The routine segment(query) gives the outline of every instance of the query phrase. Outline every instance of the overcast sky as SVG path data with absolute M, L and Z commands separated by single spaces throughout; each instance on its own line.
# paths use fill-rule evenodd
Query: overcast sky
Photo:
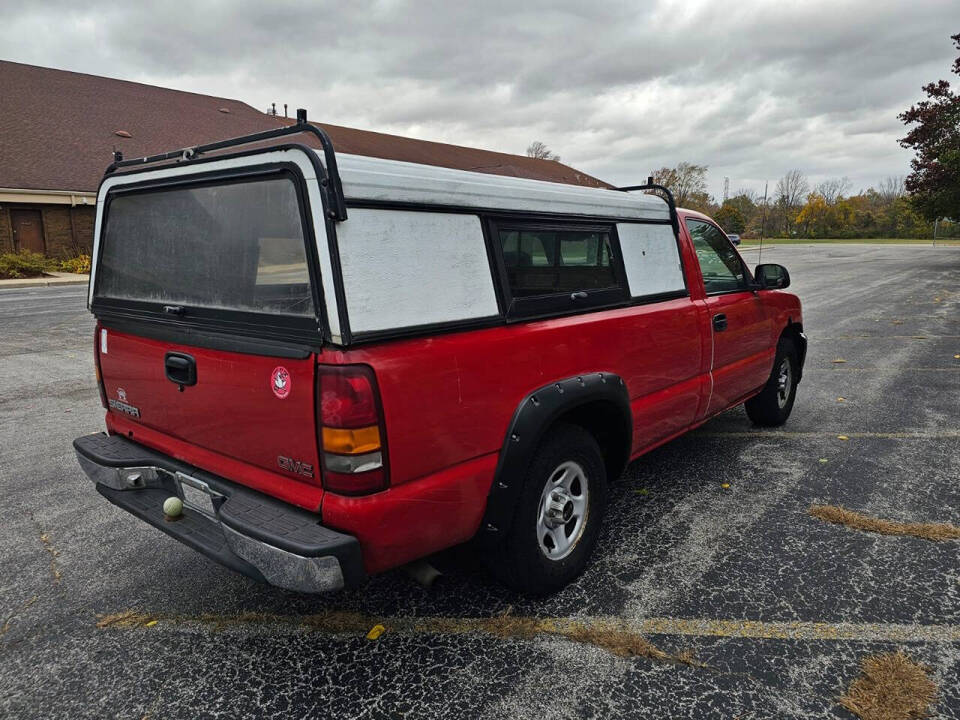
M 732 193 L 743 186 L 760 192 L 790 168 L 801 168 L 813 181 L 847 175 L 857 191 L 889 175 L 906 174 L 910 155 L 895 142 L 904 133 L 896 115 L 921 97 L 920 85 L 949 75 L 953 52 L 949 36 L 960 31 L 959 0 L 849 0 L 669 2 L 583 0 L 459 2 L 287 2 L 263 1 L 126 3 L 0 0 L 0 58 L 235 98 L 264 109 L 272 102 L 307 107 L 315 120 L 521 154 L 534 138 L 543 141 L 569 164 L 616 184 L 642 182 L 651 169 L 684 161 L 709 165 L 710 191 L 719 197 L 727 175 Z

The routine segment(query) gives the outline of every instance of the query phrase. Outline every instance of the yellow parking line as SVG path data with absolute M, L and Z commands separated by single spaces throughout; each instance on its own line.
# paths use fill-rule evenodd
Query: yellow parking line
M 521 639 L 555 636 L 606 647 L 633 642 L 645 635 L 671 635 L 693 637 L 749 638 L 806 641 L 846 641 L 952 643 L 960 642 L 960 625 L 796 621 L 764 621 L 739 619 L 681 618 L 657 617 L 633 620 L 607 616 L 568 618 L 502 615 L 479 618 L 439 617 L 383 617 L 357 613 L 334 611 L 312 615 L 282 615 L 267 613 L 246 613 L 231 615 L 170 615 L 128 611 L 100 616 L 96 625 L 102 629 L 149 629 L 180 626 L 199 625 L 220 631 L 231 628 L 269 627 L 357 636 L 365 636 L 373 626 L 382 625 L 387 633 L 456 635 L 482 633 L 504 638 Z M 645 653 L 626 652 L 632 656 Z M 661 659 L 676 659 L 665 655 Z
M 833 341 L 861 339 L 880 340 L 902 340 L 906 339 L 929 340 L 947 340 L 960 339 L 960 335 L 948 335 L 922 334 L 919 333 L 911 335 L 842 335 L 830 337 L 816 337 L 815 341 Z
M 835 438 L 842 433 L 848 438 L 911 439 L 947 439 L 960 437 L 960 430 L 949 429 L 938 431 L 863 432 L 831 431 L 786 431 L 782 430 L 711 432 L 695 431 L 690 435 L 698 437 L 720 438 L 729 437 L 780 437 L 815 438 L 820 437 Z
M 803 640 L 807 641 L 842 640 L 897 642 L 919 641 L 933 643 L 951 643 L 960 641 L 960 625 L 924 625 L 885 623 L 868 623 L 793 621 L 788 622 L 710 619 L 649 618 L 639 624 L 645 634 L 655 634 L 744 638 Z
M 939 372 L 956 373 L 960 372 L 960 365 L 953 367 L 921 367 L 899 366 L 880 366 L 858 367 L 843 366 L 819 367 L 804 367 L 804 374 L 811 372 L 900 372 L 908 373 L 911 372 Z

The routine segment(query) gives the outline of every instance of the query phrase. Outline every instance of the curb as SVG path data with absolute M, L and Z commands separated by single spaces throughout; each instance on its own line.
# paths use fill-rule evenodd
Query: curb
M 53 277 L 43 278 L 32 278 L 0 280 L 0 290 L 5 289 L 14 289 L 36 287 L 65 286 L 87 285 L 89 281 L 87 277 L 79 278 L 59 278 Z

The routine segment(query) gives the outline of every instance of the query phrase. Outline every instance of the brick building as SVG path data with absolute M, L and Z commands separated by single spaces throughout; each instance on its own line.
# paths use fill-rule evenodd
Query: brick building
M 128 158 L 262 130 L 271 123 L 264 114 L 241 102 L 89 75 L 0 61 L 0 88 L 4 89 L 0 110 L 0 252 L 27 248 L 55 256 L 72 256 L 91 248 L 97 187 L 116 148 Z
M 293 121 L 259 111 L 243 102 L 126 81 L 4 61 L 0 61 L 0 252 L 30 249 L 60 258 L 91 252 L 97 188 L 115 149 L 121 151 L 126 159 L 253 133 Z M 337 151 L 469 170 L 591 186 L 606 186 L 604 182 L 557 162 L 407 138 L 320 123 L 329 134 Z

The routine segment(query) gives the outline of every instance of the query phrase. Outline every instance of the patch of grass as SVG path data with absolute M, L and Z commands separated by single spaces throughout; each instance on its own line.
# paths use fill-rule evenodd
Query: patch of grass
M 937 692 L 937 686 L 928 676 L 928 669 L 914 662 L 902 651 L 867 657 L 861 665 L 862 673 L 852 684 L 846 694 L 838 699 L 840 705 L 864 720 L 908 720 L 927 717 Z
M 657 661 L 676 662 L 691 665 L 695 664 L 694 656 L 689 650 L 676 655 L 669 654 L 659 649 L 644 637 L 635 633 L 626 632 L 610 627 L 604 627 L 576 625 L 559 634 L 574 642 L 596 646 L 620 657 L 640 657 Z
M 838 506 L 820 505 L 812 505 L 807 512 L 811 516 L 830 523 L 843 525 L 853 529 L 886 535 L 911 536 L 931 541 L 940 541 L 960 539 L 960 527 L 947 523 L 906 523 L 867 516 Z
M 764 238 L 763 245 L 828 244 L 899 244 L 922 245 L 933 245 L 932 238 Z M 960 238 L 937 238 L 937 246 L 960 246 Z M 741 245 L 745 247 L 754 247 L 759 245 L 759 241 L 755 239 L 744 239 Z

